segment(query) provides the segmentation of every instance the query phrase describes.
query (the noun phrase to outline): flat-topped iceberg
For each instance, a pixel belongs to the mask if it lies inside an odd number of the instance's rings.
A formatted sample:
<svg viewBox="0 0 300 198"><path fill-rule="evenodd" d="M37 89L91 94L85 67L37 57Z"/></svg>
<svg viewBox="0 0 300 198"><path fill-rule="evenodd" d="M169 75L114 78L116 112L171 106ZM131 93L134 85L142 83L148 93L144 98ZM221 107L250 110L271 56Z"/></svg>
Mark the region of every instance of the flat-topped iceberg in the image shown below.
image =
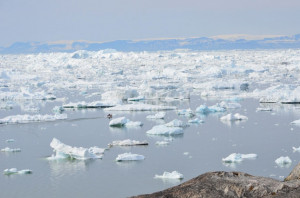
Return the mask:
<svg viewBox="0 0 300 198"><path fill-rule="evenodd" d="M78 108L76 109L85 108L103 108L116 106L116 105L120 103L105 101L97 101L86 103L88 102L83 101L82 102L72 103L65 104L64 103L63 108Z"/></svg>
<svg viewBox="0 0 300 198"><path fill-rule="evenodd" d="M3 149L1 149L1 152L21 152L21 149L19 148L12 148L6 147Z"/></svg>
<svg viewBox="0 0 300 198"><path fill-rule="evenodd" d="M176 171L170 172L166 172L166 171L161 175L155 175L154 179L155 178L164 179L180 179L180 180L184 178L183 174L180 173Z"/></svg>
<svg viewBox="0 0 300 198"><path fill-rule="evenodd" d="M79 147L72 147L61 142L58 139L54 138L53 139L50 144L50 145L54 150L55 154L48 158L49 160L56 159L64 159L68 158L73 159L83 159L81 160L90 159L95 159L102 158L102 154L103 154L105 149L103 149L96 147L87 148Z"/></svg>
<svg viewBox="0 0 300 198"><path fill-rule="evenodd" d="M222 158L222 161L225 163L237 163L241 162L245 159L253 159L257 158L257 154L243 154L237 153L233 153L231 154L227 157L226 158Z"/></svg>
<svg viewBox="0 0 300 198"><path fill-rule="evenodd" d="M247 120L248 118L247 116L239 115L241 114L237 113L233 115L231 113L229 114L228 114L220 118L221 121L232 121L243 120Z"/></svg>
<svg viewBox="0 0 300 198"><path fill-rule="evenodd" d="M158 105L142 104L128 104L124 105L118 105L114 107L107 108L104 110L109 111L157 111L170 110L174 110L177 108L174 106L162 106Z"/></svg>
<svg viewBox="0 0 300 198"><path fill-rule="evenodd" d="M152 135L176 135L183 134L183 129L179 127L169 127L165 125L159 125L155 126L151 129L146 132L147 134Z"/></svg>
<svg viewBox="0 0 300 198"><path fill-rule="evenodd" d="M276 164L281 167L287 167L287 168L291 165L292 161L288 156L282 156L278 158L275 160L275 162Z"/></svg>
<svg viewBox="0 0 300 198"><path fill-rule="evenodd" d="M143 145L148 145L148 142L144 141L140 141L127 139L125 140L118 140L111 142L113 143L107 144L110 146L136 146L141 145L145 146Z"/></svg>
<svg viewBox="0 0 300 198"><path fill-rule="evenodd" d="M166 112L159 112L154 115L149 115L145 118L150 119L164 119L164 118L166 114Z"/></svg>
<svg viewBox="0 0 300 198"><path fill-rule="evenodd" d="M146 158L142 155L129 153L122 153L124 154L119 154L116 159L116 161L136 161L143 160Z"/></svg>
<svg viewBox="0 0 300 198"><path fill-rule="evenodd" d="M120 118L116 118L112 120L109 122L109 126L114 127L124 127L122 126L129 127L138 127L143 125L143 123L139 121L131 121L128 119L124 117L118 117Z"/></svg>
<svg viewBox="0 0 300 198"><path fill-rule="evenodd" d="M20 174L32 174L33 171L29 169L26 169L18 171L16 168L11 168L9 169L5 169L3 172L4 175Z"/></svg>
<svg viewBox="0 0 300 198"><path fill-rule="evenodd" d="M67 114L63 114L47 115L49 114L44 115L38 114L34 115L24 114L25 115L20 115L8 116L4 118L0 119L0 124L6 124L21 123L38 122L52 121L59 120L67 119Z"/></svg>

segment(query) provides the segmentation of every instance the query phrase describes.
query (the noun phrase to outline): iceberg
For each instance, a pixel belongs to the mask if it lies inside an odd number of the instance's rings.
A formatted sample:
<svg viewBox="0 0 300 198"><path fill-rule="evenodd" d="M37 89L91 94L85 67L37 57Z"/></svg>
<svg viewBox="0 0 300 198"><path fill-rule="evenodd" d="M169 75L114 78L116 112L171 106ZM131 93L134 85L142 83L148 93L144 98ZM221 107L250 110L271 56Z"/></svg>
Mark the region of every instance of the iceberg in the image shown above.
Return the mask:
<svg viewBox="0 0 300 198"><path fill-rule="evenodd" d="M177 113L179 115L183 115L187 117L193 117L195 115L193 111L189 108L190 109L186 109L178 110Z"/></svg>
<svg viewBox="0 0 300 198"><path fill-rule="evenodd" d="M143 104L127 104L125 105L118 105L114 107L106 108L105 111L159 111L170 110L174 110L177 108L174 106L161 106L157 105Z"/></svg>
<svg viewBox="0 0 300 198"><path fill-rule="evenodd" d="M1 149L1 152L21 152L21 149L20 148L16 148L12 149L8 147L3 148L5 149Z"/></svg>
<svg viewBox="0 0 300 198"><path fill-rule="evenodd" d="M300 125L300 120L295 120L291 122L291 124L298 125Z"/></svg>
<svg viewBox="0 0 300 198"><path fill-rule="evenodd" d="M167 141L158 141L154 144L159 145L167 145L171 142Z"/></svg>
<svg viewBox="0 0 300 198"><path fill-rule="evenodd" d="M180 179L180 180L184 178L183 174L180 173L176 171L172 171L174 172L165 172L161 175L155 175L154 179L155 178L164 179Z"/></svg>
<svg viewBox="0 0 300 198"><path fill-rule="evenodd" d="M180 120L176 119L175 119L171 121L170 122L165 124L165 126L170 127L184 127L187 125L185 124Z"/></svg>
<svg viewBox="0 0 300 198"><path fill-rule="evenodd" d="M295 152L300 152L300 147L296 148L297 147L292 147L294 153Z"/></svg>
<svg viewBox="0 0 300 198"><path fill-rule="evenodd" d="M148 142L144 141L140 141L127 139L125 140L118 140L111 142L113 143L111 143L107 145L111 147L112 146L136 146L140 145L145 146L143 145L148 145Z"/></svg>
<svg viewBox="0 0 300 198"><path fill-rule="evenodd" d="M275 160L275 162L276 164L281 167L287 167L287 168L291 165L292 161L288 156L282 156L278 158Z"/></svg>
<svg viewBox="0 0 300 198"><path fill-rule="evenodd" d="M227 157L226 158L222 158L222 161L225 163L237 163L241 162L245 159L253 159L257 158L257 154L243 154L237 153L233 153L231 154Z"/></svg>
<svg viewBox="0 0 300 198"><path fill-rule="evenodd" d="M155 126L151 129L146 132L147 134L152 135L176 135L183 134L183 129L179 127L170 127L163 125L159 125Z"/></svg>
<svg viewBox="0 0 300 198"><path fill-rule="evenodd" d="M8 124L23 123L38 122L53 121L67 119L67 114L63 114L47 115L49 114L43 115L38 114L34 115L24 114L25 115L20 115L8 116L4 118L0 119L0 124Z"/></svg>
<svg viewBox="0 0 300 198"><path fill-rule="evenodd" d="M129 127L138 127L143 125L143 123L138 121L134 122L135 121L130 121L130 120L124 117L118 117L120 118L116 118L112 120L109 122L109 126L114 127L124 127L122 126Z"/></svg>
<svg viewBox="0 0 300 198"><path fill-rule="evenodd" d="M15 140L13 139L7 139L6 142L8 143L15 142Z"/></svg>
<svg viewBox="0 0 300 198"><path fill-rule="evenodd" d="M200 106L196 108L196 113L205 114L211 113L222 112L226 111L227 110L223 107L222 107L218 104L215 105L207 107L206 105L200 105Z"/></svg>
<svg viewBox="0 0 300 198"><path fill-rule="evenodd" d="M219 106L224 108L227 109L236 109L241 108L241 105L240 104L235 102L236 103L228 103L224 101L220 103Z"/></svg>
<svg viewBox="0 0 300 198"><path fill-rule="evenodd" d="M63 108L70 108L74 109L75 108L79 109L84 108L103 108L117 106L115 105L120 104L115 102L101 101L96 101L88 103L84 101L80 101L82 102L72 103L65 104L64 103Z"/></svg>
<svg viewBox="0 0 300 198"><path fill-rule="evenodd" d="M3 172L4 175L20 174L32 174L33 171L29 169L26 169L18 171L16 168L12 168L10 169L5 169Z"/></svg>
<svg viewBox="0 0 300 198"><path fill-rule="evenodd" d="M227 115L220 118L221 121L232 121L243 120L247 120L248 118L247 116L239 115L241 114L237 113L233 115L231 113Z"/></svg>
<svg viewBox="0 0 300 198"><path fill-rule="evenodd" d="M164 119L164 118L166 114L166 112L159 112L154 115L149 115L145 118L150 119Z"/></svg>
<svg viewBox="0 0 300 198"><path fill-rule="evenodd" d="M200 123L204 123L204 121L199 119L200 118L194 118L196 119L189 120L188 123L199 124Z"/></svg>
<svg viewBox="0 0 300 198"><path fill-rule="evenodd" d="M79 147L72 147L61 142L58 139L54 138L53 139L50 144L50 145L54 150L55 154L48 158L49 160L62 159L70 158L71 159L83 159L81 160L90 159L101 159L105 149L103 149L96 147L87 148Z"/></svg>
<svg viewBox="0 0 300 198"><path fill-rule="evenodd" d="M129 153L122 153L124 154L119 154L116 159L116 161L136 161L143 160L146 158L142 155Z"/></svg>

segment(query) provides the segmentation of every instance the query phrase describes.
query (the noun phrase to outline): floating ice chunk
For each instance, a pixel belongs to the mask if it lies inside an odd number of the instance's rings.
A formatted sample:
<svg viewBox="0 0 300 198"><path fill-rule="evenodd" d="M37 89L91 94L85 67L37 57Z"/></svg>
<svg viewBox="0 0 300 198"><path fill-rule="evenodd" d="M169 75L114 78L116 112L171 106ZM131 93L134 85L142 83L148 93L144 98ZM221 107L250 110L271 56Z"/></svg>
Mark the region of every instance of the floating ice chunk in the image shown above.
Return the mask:
<svg viewBox="0 0 300 198"><path fill-rule="evenodd" d="M196 118L192 120L187 121L190 123L199 124L200 123L204 123L204 121L199 119L200 118Z"/></svg>
<svg viewBox="0 0 300 198"><path fill-rule="evenodd" d="M121 90L120 88L120 90L116 90L108 91L102 94L101 97L104 100L109 101L113 101L128 100L128 98L137 98L139 94L138 93L136 89Z"/></svg>
<svg viewBox="0 0 300 198"><path fill-rule="evenodd" d="M300 125L300 120L296 120L292 122L291 123L291 124L298 125Z"/></svg>
<svg viewBox="0 0 300 198"><path fill-rule="evenodd" d="M243 120L247 120L248 118L248 117L241 115L238 113L237 113L233 115L231 113L227 115L220 118L221 121L232 121Z"/></svg>
<svg viewBox="0 0 300 198"><path fill-rule="evenodd" d="M62 113L65 109L61 106L56 106L51 110L55 113Z"/></svg>
<svg viewBox="0 0 300 198"><path fill-rule="evenodd" d="M205 105L200 105L200 106L196 108L196 112L199 113L206 114L210 112L209 108Z"/></svg>
<svg viewBox="0 0 300 198"><path fill-rule="evenodd" d="M7 139L6 142L8 143L15 142L15 140L13 139Z"/></svg>
<svg viewBox="0 0 300 198"><path fill-rule="evenodd" d="M297 147L292 147L294 153L295 152L300 152L300 147L296 148Z"/></svg>
<svg viewBox="0 0 300 198"><path fill-rule="evenodd" d="M139 97L129 98L126 100L130 101L138 101L145 100L145 97L143 96L137 96Z"/></svg>
<svg viewBox="0 0 300 198"><path fill-rule="evenodd" d="M9 169L5 169L3 173L3 174L7 175L16 174L32 174L32 170L28 169L20 170L19 172L16 168L13 168Z"/></svg>
<svg viewBox="0 0 300 198"><path fill-rule="evenodd" d="M183 115L189 117L193 117L195 115L193 111L189 108L190 109L186 109L178 110L177 113L179 115Z"/></svg>
<svg viewBox="0 0 300 198"><path fill-rule="evenodd" d="M109 126L114 127L124 127L122 126L131 127L136 127L141 126L144 124L141 122L137 121L135 122L131 121L128 119L124 117L119 117L121 118L116 118L110 121Z"/></svg>
<svg viewBox="0 0 300 198"><path fill-rule="evenodd" d="M127 140L122 140L114 141L111 143L107 145L112 146L131 146L144 145L148 145L148 142L144 141L141 142L141 141L126 139Z"/></svg>
<svg viewBox="0 0 300 198"><path fill-rule="evenodd" d="M275 160L275 162L276 164L281 167L289 167L291 165L292 161L288 156L285 157L283 156L280 157Z"/></svg>
<svg viewBox="0 0 300 198"><path fill-rule="evenodd" d="M174 106L161 106L157 105L143 104L128 104L124 105L119 105L114 107L108 108L106 108L105 111L153 111L170 110L174 110L177 108Z"/></svg>
<svg viewBox="0 0 300 198"><path fill-rule="evenodd" d="M8 147L4 147L6 148L0 150L3 152L21 152L21 149L20 148L16 148L12 149Z"/></svg>
<svg viewBox="0 0 300 198"><path fill-rule="evenodd" d="M61 142L58 139L54 138L53 139L50 144L50 145L54 150L56 154L48 158L48 159L52 160L51 159L69 158L73 159L93 159L102 158L102 154L104 150L101 149L97 147L92 147L88 149L87 148L79 147L72 147Z"/></svg>
<svg viewBox="0 0 300 198"><path fill-rule="evenodd" d="M184 127L187 125L185 124L180 120L176 119L175 119L171 121L170 122L165 124L165 126L170 127Z"/></svg>
<svg viewBox="0 0 300 198"><path fill-rule="evenodd" d="M200 106L196 108L196 111L197 113L206 114L210 113L223 112L227 110L223 107L222 107L218 104L208 107L205 105L200 105Z"/></svg>
<svg viewBox="0 0 300 198"><path fill-rule="evenodd" d="M63 108L79 108L77 109L84 108L97 108L112 107L116 105L118 103L114 102L100 101L96 101L88 103L84 101L81 102L65 104L64 103Z"/></svg>
<svg viewBox="0 0 300 198"><path fill-rule="evenodd" d="M228 103L224 101L220 103L219 106L224 108L227 109L236 109L241 108L241 105L240 104L235 102L236 103Z"/></svg>
<svg viewBox="0 0 300 198"><path fill-rule="evenodd" d="M23 114L25 115L20 115L8 116L4 118L0 119L0 124L4 124L19 123L39 122L48 121L53 121L58 120L67 119L67 114L63 114L47 115L49 114L44 115L36 114L38 115L33 115Z"/></svg>
<svg viewBox="0 0 300 198"><path fill-rule="evenodd" d="M158 126L154 126L150 131L149 129L146 133L150 135L174 135L183 134L183 129L179 127L168 127L164 125L156 125Z"/></svg>
<svg viewBox="0 0 300 198"><path fill-rule="evenodd" d="M272 111L272 108L256 108L256 111Z"/></svg>
<svg viewBox="0 0 300 198"><path fill-rule="evenodd" d="M176 171L172 171L174 172L165 172L161 175L155 175L154 179L155 178L164 179L180 179L180 180L184 178L183 174L180 173Z"/></svg>
<svg viewBox="0 0 300 198"><path fill-rule="evenodd" d="M142 155L129 153L125 153L123 154L119 154L116 159L116 161L136 161L143 160L146 158Z"/></svg>
<svg viewBox="0 0 300 198"><path fill-rule="evenodd" d="M226 163L237 163L241 162L245 159L253 159L257 158L257 154L243 154L237 153L233 153L231 154L227 157L226 158L222 158L222 161Z"/></svg>
<svg viewBox="0 0 300 198"><path fill-rule="evenodd" d="M159 145L167 145L171 142L165 141L158 141L154 144Z"/></svg>
<svg viewBox="0 0 300 198"><path fill-rule="evenodd" d="M166 114L166 112L159 112L154 115L149 115L145 118L150 119L164 119L164 118Z"/></svg>

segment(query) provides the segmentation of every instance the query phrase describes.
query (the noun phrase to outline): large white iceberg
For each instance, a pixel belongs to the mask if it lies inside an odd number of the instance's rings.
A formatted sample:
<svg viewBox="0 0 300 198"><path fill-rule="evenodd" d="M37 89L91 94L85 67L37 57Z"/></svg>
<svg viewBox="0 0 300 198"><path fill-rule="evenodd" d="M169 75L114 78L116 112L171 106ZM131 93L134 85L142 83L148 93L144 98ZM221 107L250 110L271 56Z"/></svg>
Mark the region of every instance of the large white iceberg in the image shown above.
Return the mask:
<svg viewBox="0 0 300 198"><path fill-rule="evenodd" d="M122 153L124 154L119 154L116 159L116 161L136 161L143 160L146 158L142 155L129 153Z"/></svg>
<svg viewBox="0 0 300 198"><path fill-rule="evenodd" d="M241 162L245 159L253 159L257 158L257 154L243 154L237 153L233 153L231 154L225 158L222 158L222 161L225 163L237 163Z"/></svg>
<svg viewBox="0 0 300 198"><path fill-rule="evenodd" d="M139 121L131 121L128 119L124 117L118 117L120 118L116 118L112 120L109 122L109 126L114 127L124 127L122 126L131 127L138 127L143 125L143 123Z"/></svg>
<svg viewBox="0 0 300 198"><path fill-rule="evenodd" d="M148 142L144 141L140 141L127 139L125 140L118 140L111 142L113 143L107 144L110 146L131 146L144 145L148 145Z"/></svg>
<svg viewBox="0 0 300 198"><path fill-rule="evenodd" d="M118 105L114 107L106 108L105 111L157 111L170 110L174 110L177 108L174 106L162 106L158 105L142 104L127 104L125 105Z"/></svg>
<svg viewBox="0 0 300 198"><path fill-rule="evenodd" d="M183 174L180 173L176 171L170 172L166 172L166 171L161 175L155 175L154 179L155 178L164 179L182 179L184 178Z"/></svg>
<svg viewBox="0 0 300 198"><path fill-rule="evenodd" d="M24 114L25 115L20 115L8 116L4 118L0 119L0 124L4 124L21 123L37 122L52 121L66 119L67 119L67 114L63 114L47 115L49 114L43 115L38 114L34 115Z"/></svg>
<svg viewBox="0 0 300 198"><path fill-rule="evenodd" d="M151 129L146 132L147 134L152 135L174 135L183 134L183 129L179 127L170 127L163 125L159 125L155 126Z"/></svg>
<svg viewBox="0 0 300 198"><path fill-rule="evenodd" d="M96 147L87 148L79 147L72 147L61 142L58 139L54 138L53 139L50 144L50 145L54 150L55 154L48 158L49 160L54 159L63 159L67 158L74 159L84 159L82 160L89 159L93 159L102 158L102 154L103 154L105 149L103 149Z"/></svg>

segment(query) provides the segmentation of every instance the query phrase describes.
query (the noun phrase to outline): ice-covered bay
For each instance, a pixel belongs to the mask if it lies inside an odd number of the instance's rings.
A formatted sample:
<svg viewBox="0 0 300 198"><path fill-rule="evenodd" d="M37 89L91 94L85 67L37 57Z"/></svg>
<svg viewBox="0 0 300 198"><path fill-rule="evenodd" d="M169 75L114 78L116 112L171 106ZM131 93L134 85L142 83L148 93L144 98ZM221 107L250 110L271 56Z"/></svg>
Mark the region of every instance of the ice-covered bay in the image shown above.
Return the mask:
<svg viewBox="0 0 300 198"><path fill-rule="evenodd" d="M12 167L27 168L35 172L25 177L13 175L0 177L1 192L0 197L56 197L60 195L67 195L71 197L100 197L124 197L161 190L177 184L168 180L157 180L152 177L156 174L161 174L166 170L175 170L184 175L183 182L207 171L223 170L228 171L244 171L254 175L271 176L277 179L287 175L300 159L300 152L293 152L292 147L299 146L300 128L298 122L300 116L299 95L300 73L300 50L238 51L215 51L206 52L186 51L144 52L119 52L106 50L95 52L58 53L18 55L0 55L0 118L3 123L16 123L0 125L0 148L4 150L0 154L0 170L4 171ZM256 153L258 158L229 166L221 160L231 153ZM79 159L71 157L60 160L44 160L53 152L49 144L55 137L69 144L56 144L56 149L73 156L77 153ZM114 146L105 152L103 158L97 160L85 159L91 150L87 149L94 145L104 148L109 144L116 145L131 145L148 144L148 146ZM140 127L110 127L109 122L121 117L144 124ZM146 156L145 160L130 162L116 162L116 157L124 152ZM292 166L280 166L274 162L281 156L289 156ZM22 152L10 152L21 147ZM148 135L148 131L161 135ZM107 114L112 114L112 119L107 119ZM17 140L8 143L9 138ZM59 121L54 118L65 117ZM117 191L111 186L118 186ZM224 118L228 125L223 124ZM233 121L242 119L246 121ZM25 122L29 124L19 124Z"/></svg>

